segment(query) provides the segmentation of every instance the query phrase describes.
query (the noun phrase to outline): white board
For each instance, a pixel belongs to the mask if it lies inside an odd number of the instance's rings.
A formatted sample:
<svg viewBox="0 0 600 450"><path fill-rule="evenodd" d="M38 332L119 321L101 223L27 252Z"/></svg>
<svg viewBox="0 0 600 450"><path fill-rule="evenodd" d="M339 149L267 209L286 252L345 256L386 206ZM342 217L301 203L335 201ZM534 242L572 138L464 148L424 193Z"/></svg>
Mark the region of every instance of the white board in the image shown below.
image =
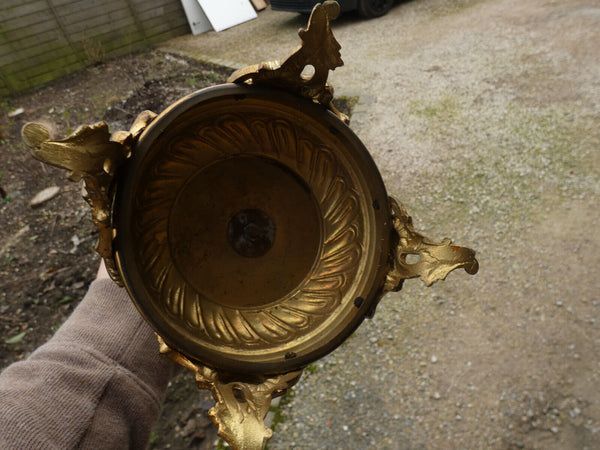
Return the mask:
<svg viewBox="0 0 600 450"><path fill-rule="evenodd" d="M197 35L203 33L207 31L212 30L212 26L206 15L197 0L181 0L185 13L193 35Z"/></svg>
<svg viewBox="0 0 600 450"><path fill-rule="evenodd" d="M215 31L220 31L258 17L255 11L249 0L197 0L202 8L210 23Z"/></svg>

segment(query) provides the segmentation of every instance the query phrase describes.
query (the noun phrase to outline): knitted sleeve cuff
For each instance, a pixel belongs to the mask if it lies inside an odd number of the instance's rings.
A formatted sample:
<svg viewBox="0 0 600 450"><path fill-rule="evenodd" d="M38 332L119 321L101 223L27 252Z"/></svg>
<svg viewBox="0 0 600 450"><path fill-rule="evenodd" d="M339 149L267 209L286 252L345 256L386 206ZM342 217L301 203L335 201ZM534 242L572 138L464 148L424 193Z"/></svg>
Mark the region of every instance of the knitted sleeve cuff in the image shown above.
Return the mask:
<svg viewBox="0 0 600 450"><path fill-rule="evenodd" d="M42 449L91 448L142 448L146 446L153 425L158 417L169 380L174 372L176 365L158 354L158 344L155 334L143 320L125 291L109 280L98 280L93 283L84 299L51 340L39 348L26 360L11 365L0 374L0 449L38 448Z"/></svg>

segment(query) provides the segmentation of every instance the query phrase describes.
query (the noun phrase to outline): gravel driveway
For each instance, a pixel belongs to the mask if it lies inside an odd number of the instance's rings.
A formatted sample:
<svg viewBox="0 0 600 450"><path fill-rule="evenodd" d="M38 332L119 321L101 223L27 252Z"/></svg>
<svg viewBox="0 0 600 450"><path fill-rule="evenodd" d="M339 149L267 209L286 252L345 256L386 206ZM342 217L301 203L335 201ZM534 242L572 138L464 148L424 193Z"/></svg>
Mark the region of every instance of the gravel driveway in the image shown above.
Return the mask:
<svg viewBox="0 0 600 450"><path fill-rule="evenodd" d="M475 278L459 272L428 289L419 281L407 282L402 292L385 297L372 321L366 321L344 345L309 368L282 410L284 419L270 442L270 449L415 449L516 448L569 449L600 448L600 7L594 0L414 0L398 3L387 16L366 22L352 16L339 18L333 25L346 65L336 70L329 79L337 94L359 99L350 125L374 155L390 193L403 202L415 221L415 227L436 240L449 235L458 244L476 248L481 268ZM296 31L306 20L300 16L266 10L256 20L223 32L172 39L161 48L234 68L287 55L299 42Z"/></svg>

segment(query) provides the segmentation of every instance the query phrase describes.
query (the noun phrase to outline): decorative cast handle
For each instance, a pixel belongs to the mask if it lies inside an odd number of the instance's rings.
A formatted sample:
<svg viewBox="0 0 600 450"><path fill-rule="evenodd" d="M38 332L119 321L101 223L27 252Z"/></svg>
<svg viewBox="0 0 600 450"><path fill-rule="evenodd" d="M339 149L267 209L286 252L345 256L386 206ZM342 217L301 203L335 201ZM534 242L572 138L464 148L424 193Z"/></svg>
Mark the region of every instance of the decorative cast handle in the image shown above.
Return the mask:
<svg viewBox="0 0 600 450"><path fill-rule="evenodd" d="M412 219L407 213L403 205L390 197L389 201L392 214L393 232L397 240L396 248L392 250L392 267L386 278L384 288L386 292L400 290L405 279L420 277L428 287L437 281L445 279L448 273L458 268L462 268L471 275L477 273L479 266L478 262L475 258L475 251L471 249L452 245L452 241L446 237L441 243L436 243L414 230ZM407 261L408 256L412 254L416 261Z"/></svg>
<svg viewBox="0 0 600 450"><path fill-rule="evenodd" d="M129 131L117 131L111 135L105 122L82 126L64 140L52 140L49 131L43 124L30 122L24 125L22 131L22 139L32 150L33 157L41 161L67 170L69 180L74 181L83 180L83 196L92 209L92 217L99 234L96 250L104 260L110 276L121 287L123 282L117 269L113 254L113 237L114 231L111 214L115 191L114 177L116 171L130 156L135 143L142 132L157 115L150 111L143 111L135 120Z"/></svg>
<svg viewBox="0 0 600 450"><path fill-rule="evenodd" d="M340 54L341 46L332 33L330 22L338 17L340 13L340 5L335 1L326 1L321 4L316 4L312 12L306 29L300 29L298 33L302 41L301 45L288 56L283 62L275 61L267 61L240 69L235 72L228 78L228 82L239 84L265 85L278 87L319 103L331 110L339 119L348 125L349 117L337 110L331 102L333 98L333 89L327 82L329 71L344 64ZM304 70L310 66L314 69L314 73L310 75L303 74Z"/></svg>

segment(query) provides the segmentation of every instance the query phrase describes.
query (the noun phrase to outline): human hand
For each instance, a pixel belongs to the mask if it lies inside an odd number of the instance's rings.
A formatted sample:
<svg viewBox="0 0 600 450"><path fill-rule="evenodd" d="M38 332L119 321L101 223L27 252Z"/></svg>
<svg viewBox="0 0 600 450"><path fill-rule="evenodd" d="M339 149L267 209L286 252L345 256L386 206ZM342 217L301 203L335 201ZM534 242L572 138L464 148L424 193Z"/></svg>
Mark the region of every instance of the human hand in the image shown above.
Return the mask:
<svg viewBox="0 0 600 450"><path fill-rule="evenodd" d="M99 279L110 278L105 265L104 260L101 261L101 262L98 270L96 279Z"/></svg>

